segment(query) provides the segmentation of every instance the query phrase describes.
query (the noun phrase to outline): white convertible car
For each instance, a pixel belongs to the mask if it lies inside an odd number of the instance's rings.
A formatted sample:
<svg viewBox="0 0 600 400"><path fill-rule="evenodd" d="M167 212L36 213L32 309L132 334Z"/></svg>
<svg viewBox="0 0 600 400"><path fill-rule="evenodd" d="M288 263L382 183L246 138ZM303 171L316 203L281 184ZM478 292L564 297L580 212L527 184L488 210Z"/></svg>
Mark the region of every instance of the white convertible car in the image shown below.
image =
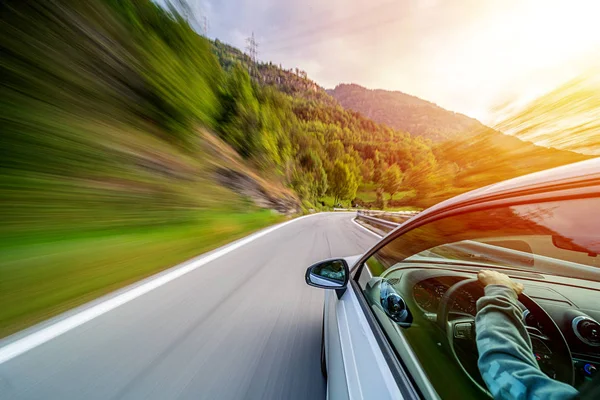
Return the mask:
<svg viewBox="0 0 600 400"><path fill-rule="evenodd" d="M582 397L598 395L599 379L593 378L600 364L600 194L600 157L588 161L525 176L467 193L434 206L399 226L362 256L326 260L309 267L305 277L307 284L327 290L325 296L321 361L323 373L328 379L328 399L462 399L491 397L478 371L474 324L477 300L484 293L476 278L477 271L483 269L499 270L524 285L524 293L518 297L524 320L540 369L552 378L569 384L582 391Z"/></svg>

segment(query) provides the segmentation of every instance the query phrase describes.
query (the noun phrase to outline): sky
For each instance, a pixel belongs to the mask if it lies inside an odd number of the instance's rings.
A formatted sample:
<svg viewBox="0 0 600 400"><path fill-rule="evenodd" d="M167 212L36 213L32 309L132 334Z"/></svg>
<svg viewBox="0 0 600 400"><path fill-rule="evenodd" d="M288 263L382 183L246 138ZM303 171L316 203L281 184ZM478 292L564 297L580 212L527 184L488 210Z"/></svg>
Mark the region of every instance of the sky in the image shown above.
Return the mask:
<svg viewBox="0 0 600 400"><path fill-rule="evenodd" d="M600 63L600 26L597 21L600 14L600 2L587 0L328 0L188 0L197 18L207 17L209 27L208 36L244 49L247 39L253 32L259 44L257 58L291 68L297 67L307 72L309 77L325 88L331 88L340 83L355 83L373 89L399 90L436 103L444 108L466 114L490 124L497 118L497 108L510 102L524 102L540 95L571 79L589 66Z"/></svg>

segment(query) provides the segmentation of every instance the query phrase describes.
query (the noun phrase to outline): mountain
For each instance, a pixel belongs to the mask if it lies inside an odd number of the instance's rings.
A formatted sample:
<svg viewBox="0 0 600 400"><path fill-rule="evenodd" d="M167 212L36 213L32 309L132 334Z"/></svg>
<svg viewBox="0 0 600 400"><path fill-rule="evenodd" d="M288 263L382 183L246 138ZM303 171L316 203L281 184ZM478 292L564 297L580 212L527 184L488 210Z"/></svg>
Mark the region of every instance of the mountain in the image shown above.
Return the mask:
<svg viewBox="0 0 600 400"><path fill-rule="evenodd" d="M224 69L231 69L233 59L250 73L254 83L263 88L273 88L284 95L298 121L291 124L294 128L288 133L295 139L297 167L295 174L300 179L292 178L291 185L302 198L319 199L331 182L331 174L337 160L342 161L366 187L375 188L380 185L380 179L385 170L397 164L404 176L404 189L406 194L389 203L393 206L411 205L425 207L460 193L517 176L583 160L589 157L575 152L542 147L496 131L467 116L448 111L430 102L399 92L366 89L358 85L339 84L334 90L324 90L299 69L284 69L272 63L252 64L250 59L237 49L215 40L213 51ZM360 201L362 205L380 207L381 203Z"/></svg>
<svg viewBox="0 0 600 400"><path fill-rule="evenodd" d="M413 135L431 139L434 143L462 135L466 132L470 132L486 127L478 121L462 114L446 110L428 101L397 91L390 91L378 89L373 90L354 84L340 84L333 89L326 91L332 96L345 108L356 111L377 122L385 124L396 129L408 132Z"/></svg>
<svg viewBox="0 0 600 400"><path fill-rule="evenodd" d="M331 180L336 161L342 161L362 184L361 195L354 201L365 206L382 207L381 199L374 202L376 188L381 185L381 177L387 169L397 165L404 177L403 195L395 197L388 205L425 207L460 193L517 176L583 160L590 157L578 153L539 146L490 128L467 116L446 110L430 102L404 93L381 90L370 90L355 84L342 84L331 90L325 90L313 81L299 68L287 69L270 62L253 64L251 59L239 50L217 40L212 42L213 50L224 70L232 70L238 64L248 71L256 87L271 88L284 95L283 102L290 106L293 113L288 133L292 139L292 147L296 149L296 165L288 181L302 199L319 200L335 182Z"/></svg>
<svg viewBox="0 0 600 400"><path fill-rule="evenodd" d="M416 197L400 200L399 206L402 202L424 205L431 205L457 194L480 187L529 173L584 160L591 157L576 152L540 146L514 136L510 136L486 126L476 120L463 115L446 110L428 101L396 91L370 90L355 84L342 84L326 92L334 97L342 106L372 119L382 124L407 132L413 137L428 139L432 142L424 141L424 148L431 148L435 157L417 157L413 154L403 153L390 164L397 163L405 173L405 187L416 190Z"/></svg>

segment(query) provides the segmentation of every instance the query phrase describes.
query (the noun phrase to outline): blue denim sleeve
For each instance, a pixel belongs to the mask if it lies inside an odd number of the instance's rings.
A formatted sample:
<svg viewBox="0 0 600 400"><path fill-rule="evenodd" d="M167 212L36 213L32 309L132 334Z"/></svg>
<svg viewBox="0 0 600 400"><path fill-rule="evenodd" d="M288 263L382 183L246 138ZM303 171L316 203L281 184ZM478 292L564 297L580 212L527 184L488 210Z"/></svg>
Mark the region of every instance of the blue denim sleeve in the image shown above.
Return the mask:
<svg viewBox="0 0 600 400"><path fill-rule="evenodd" d="M516 293L511 289L502 285L488 285L485 289L485 296L479 299L477 303L476 329L477 345L479 354L478 367L487 386L495 399L534 400L557 399L570 399L578 396L578 391L571 386L550 378L541 371L533 354L531 342L522 319L522 314L518 306Z"/></svg>

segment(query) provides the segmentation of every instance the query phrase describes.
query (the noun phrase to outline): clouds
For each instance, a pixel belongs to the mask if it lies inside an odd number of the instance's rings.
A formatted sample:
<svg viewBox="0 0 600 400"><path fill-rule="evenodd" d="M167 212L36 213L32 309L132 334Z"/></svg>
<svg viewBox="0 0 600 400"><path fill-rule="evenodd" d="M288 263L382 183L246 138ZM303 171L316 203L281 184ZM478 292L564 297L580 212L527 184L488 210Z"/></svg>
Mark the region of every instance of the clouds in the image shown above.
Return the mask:
<svg viewBox="0 0 600 400"><path fill-rule="evenodd" d="M577 67L574 60L580 60L600 45L600 33L594 20L599 11L595 1L489 0L333 0L326 2L319 0L191 0L192 7L210 19L210 35L241 48L245 45L244 39L254 32L259 43L259 58L289 68L298 67L304 70L322 86L332 87L341 82L355 82L369 87L404 91L437 103L441 106L486 120L490 118L489 109L499 101L549 89L572 76Z"/></svg>

